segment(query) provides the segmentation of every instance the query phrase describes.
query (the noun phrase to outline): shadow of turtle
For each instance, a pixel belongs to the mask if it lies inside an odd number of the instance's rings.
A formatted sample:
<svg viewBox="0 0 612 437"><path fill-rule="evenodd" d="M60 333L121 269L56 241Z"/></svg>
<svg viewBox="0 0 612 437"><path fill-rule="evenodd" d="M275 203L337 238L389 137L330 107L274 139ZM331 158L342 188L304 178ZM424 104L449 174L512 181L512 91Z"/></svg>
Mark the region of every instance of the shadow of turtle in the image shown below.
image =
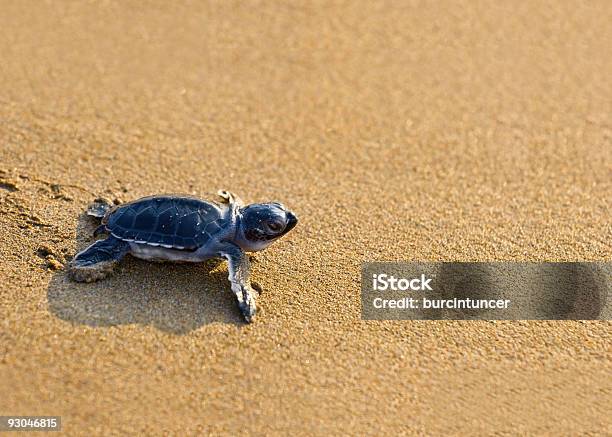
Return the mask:
<svg viewBox="0 0 612 437"><path fill-rule="evenodd" d="M244 324L228 282L226 266L219 260L211 260L198 264L151 263L128 256L124 258L111 276L95 283L78 283L71 280L65 272L58 272L50 281L47 294L49 311L62 320L96 327L135 324L151 325L163 331L178 334L184 334L210 323L229 323L237 325ZM79 251L94 241L91 236L98 223L94 219L82 213L77 226L77 238Z"/></svg>

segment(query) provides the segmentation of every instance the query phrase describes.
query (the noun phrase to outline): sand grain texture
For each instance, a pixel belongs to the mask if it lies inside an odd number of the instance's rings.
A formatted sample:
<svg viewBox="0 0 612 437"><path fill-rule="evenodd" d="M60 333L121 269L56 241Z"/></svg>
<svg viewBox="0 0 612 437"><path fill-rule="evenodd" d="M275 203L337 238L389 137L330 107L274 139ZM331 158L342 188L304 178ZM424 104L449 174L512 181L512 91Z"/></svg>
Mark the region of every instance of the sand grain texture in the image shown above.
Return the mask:
<svg viewBox="0 0 612 437"><path fill-rule="evenodd" d="M171 5L167 2L76 2L0 1L0 384L0 413L61 415L68 435L189 434L457 434L610 434L610 322L361 322L359 310L359 273L362 260L611 260L612 124L611 2L401 2L215 2ZM255 258L252 277L265 290L257 323L245 327L228 291L224 265L166 266L127 259L113 278L94 284L74 284L67 279L60 264L90 241L95 224L82 214L87 204L98 195L123 201L159 192L207 193L229 188L250 202L277 199L296 211L302 221L290 235Z"/></svg>

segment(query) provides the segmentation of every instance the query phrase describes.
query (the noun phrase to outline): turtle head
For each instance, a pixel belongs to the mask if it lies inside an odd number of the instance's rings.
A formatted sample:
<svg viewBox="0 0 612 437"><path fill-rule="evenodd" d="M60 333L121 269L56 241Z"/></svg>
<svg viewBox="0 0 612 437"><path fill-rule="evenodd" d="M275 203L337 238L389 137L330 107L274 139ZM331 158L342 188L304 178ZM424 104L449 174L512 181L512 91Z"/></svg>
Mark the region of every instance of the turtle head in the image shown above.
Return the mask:
<svg viewBox="0 0 612 437"><path fill-rule="evenodd" d="M244 251L258 251L264 249L276 240L286 234L295 227L298 221L295 215L281 204L276 202L267 203L252 204L240 209L240 217L237 232L236 242Z"/></svg>

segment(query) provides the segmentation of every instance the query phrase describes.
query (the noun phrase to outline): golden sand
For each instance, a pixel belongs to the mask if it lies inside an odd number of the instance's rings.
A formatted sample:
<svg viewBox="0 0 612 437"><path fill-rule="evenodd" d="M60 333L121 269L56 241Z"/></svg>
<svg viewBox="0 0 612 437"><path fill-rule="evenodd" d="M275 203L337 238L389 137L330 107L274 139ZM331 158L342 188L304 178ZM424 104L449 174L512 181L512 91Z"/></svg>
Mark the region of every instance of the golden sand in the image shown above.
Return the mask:
<svg viewBox="0 0 612 437"><path fill-rule="evenodd" d="M610 322L363 322L360 317L359 284L361 262L380 260L611 260L612 124L612 8L610 2L286 2L215 2L186 6L163 2L0 2L0 414L62 415L66 435L188 434L460 434L603 434L611 432ZM112 278L93 284L71 283L60 268L69 256L90 242L95 223L81 214L97 195L125 201L160 192L210 193L222 187L234 191L247 201L280 200L302 219L295 231L255 258L252 278L264 289L257 323L244 325L228 288L225 265L184 266L154 265L128 258Z"/></svg>

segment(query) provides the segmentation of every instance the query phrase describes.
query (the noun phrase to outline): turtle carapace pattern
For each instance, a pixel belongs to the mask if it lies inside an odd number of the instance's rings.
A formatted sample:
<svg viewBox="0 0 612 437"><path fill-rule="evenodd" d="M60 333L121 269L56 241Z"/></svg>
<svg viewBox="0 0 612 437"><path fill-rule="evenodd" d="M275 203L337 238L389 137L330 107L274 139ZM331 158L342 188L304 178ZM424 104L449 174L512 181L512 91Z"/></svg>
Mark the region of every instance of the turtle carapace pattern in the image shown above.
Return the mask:
<svg viewBox="0 0 612 437"><path fill-rule="evenodd" d="M249 262L246 253L262 250L294 228L298 218L282 204L277 202L252 204L245 206L237 196L227 191L219 191L220 202L212 202L185 195L160 195L145 197L116 207L99 198L88 208L88 214L103 219L95 234L107 233L107 238L97 241L76 255L68 266L68 272L71 278L80 282L90 282L102 279L112 273L114 266L127 254L150 261L199 262L216 257L227 259L231 289L237 297L239 308L247 322L252 322L256 313L255 299L257 295L249 281Z"/></svg>
<svg viewBox="0 0 612 437"><path fill-rule="evenodd" d="M225 228L229 223L229 217L225 217L218 207L208 202L195 198L184 196L165 196L161 195L145 198L123 205L103 220L103 224L109 229L114 236L126 241L182 250L194 250L206 244L220 230Z"/></svg>

